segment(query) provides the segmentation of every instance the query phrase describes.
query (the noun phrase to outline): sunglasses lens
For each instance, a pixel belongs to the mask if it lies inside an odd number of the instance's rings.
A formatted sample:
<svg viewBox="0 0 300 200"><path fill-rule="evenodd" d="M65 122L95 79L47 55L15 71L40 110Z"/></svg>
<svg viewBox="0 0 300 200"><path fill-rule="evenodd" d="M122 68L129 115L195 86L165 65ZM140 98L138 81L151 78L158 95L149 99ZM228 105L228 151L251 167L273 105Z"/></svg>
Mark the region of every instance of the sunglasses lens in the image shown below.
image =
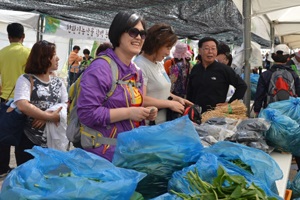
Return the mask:
<svg viewBox="0 0 300 200"><path fill-rule="evenodd" d="M140 31L140 35L142 39L145 39L146 37L146 31L142 30L144 31Z"/></svg>
<svg viewBox="0 0 300 200"><path fill-rule="evenodd" d="M140 31L136 28L132 28L128 30L128 33L130 37L135 38L139 35L140 35L142 39L145 39L146 37L146 31L142 30Z"/></svg>
<svg viewBox="0 0 300 200"><path fill-rule="evenodd" d="M139 30L135 28L132 28L128 30L128 34L132 37L134 38L138 36L139 32Z"/></svg>

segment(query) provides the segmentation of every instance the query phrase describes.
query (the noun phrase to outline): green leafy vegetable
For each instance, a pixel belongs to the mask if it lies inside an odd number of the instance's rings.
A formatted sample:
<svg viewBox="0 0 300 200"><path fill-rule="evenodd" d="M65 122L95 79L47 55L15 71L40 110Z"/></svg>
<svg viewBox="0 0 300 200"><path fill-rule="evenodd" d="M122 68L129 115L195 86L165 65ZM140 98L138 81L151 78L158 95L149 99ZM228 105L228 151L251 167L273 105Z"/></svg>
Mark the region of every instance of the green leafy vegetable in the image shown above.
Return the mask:
<svg viewBox="0 0 300 200"><path fill-rule="evenodd" d="M185 200L246 200L277 200L273 197L267 197L264 191L253 183L247 187L247 181L243 176L239 175L230 175L226 172L222 166L219 166L217 173L217 177L212 181L212 184L206 182L201 179L196 169L195 172L191 171L187 172L186 177L185 177L189 183L190 188L193 194L187 194L175 192L174 189L170 191Z"/></svg>

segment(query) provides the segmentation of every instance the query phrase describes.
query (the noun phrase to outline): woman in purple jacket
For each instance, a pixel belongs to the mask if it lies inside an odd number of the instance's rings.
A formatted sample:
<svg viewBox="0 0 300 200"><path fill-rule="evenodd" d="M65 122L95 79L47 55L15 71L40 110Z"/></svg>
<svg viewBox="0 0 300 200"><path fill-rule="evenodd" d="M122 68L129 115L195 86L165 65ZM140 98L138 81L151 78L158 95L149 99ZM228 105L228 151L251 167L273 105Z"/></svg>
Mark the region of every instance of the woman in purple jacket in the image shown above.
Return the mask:
<svg viewBox="0 0 300 200"><path fill-rule="evenodd" d="M85 150L94 153L111 161L113 157L115 147L112 143L104 141L111 141L111 138L116 138L119 133L130 130L144 124L145 119L151 120L155 119L157 112L157 108L153 109L142 107L143 101L143 95L142 91L143 85L141 72L132 61L133 57L140 53L142 47L146 36L146 29L144 20L137 14L124 11L118 13L115 17L109 29L109 39L113 46L113 49L107 49L98 56L104 55L116 63L118 68L118 76L122 83L117 85L112 95L106 101L106 95L110 90L114 79L110 65L105 59L98 59L92 62L89 67L85 70L80 83L81 89L77 103L78 111L77 111L80 122L88 127L98 131L97 137L103 135L103 142L92 144L90 148L83 147Z"/></svg>

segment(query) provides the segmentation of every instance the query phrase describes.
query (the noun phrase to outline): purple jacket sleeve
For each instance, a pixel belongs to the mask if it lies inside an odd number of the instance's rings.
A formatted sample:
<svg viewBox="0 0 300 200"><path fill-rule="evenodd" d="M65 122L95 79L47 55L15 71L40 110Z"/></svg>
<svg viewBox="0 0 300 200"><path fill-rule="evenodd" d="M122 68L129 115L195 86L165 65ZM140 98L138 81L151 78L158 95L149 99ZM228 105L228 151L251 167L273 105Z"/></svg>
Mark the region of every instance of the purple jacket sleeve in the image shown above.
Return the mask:
<svg viewBox="0 0 300 200"><path fill-rule="evenodd" d="M103 104L106 94L110 90L112 81L112 73L109 64L105 60L99 59L93 62L85 71L82 76L80 85L81 89L77 102L77 108L78 106L77 112L80 122L84 124L89 127L97 129L97 127L102 126L106 126L110 123L110 119L109 108L104 107Z"/></svg>

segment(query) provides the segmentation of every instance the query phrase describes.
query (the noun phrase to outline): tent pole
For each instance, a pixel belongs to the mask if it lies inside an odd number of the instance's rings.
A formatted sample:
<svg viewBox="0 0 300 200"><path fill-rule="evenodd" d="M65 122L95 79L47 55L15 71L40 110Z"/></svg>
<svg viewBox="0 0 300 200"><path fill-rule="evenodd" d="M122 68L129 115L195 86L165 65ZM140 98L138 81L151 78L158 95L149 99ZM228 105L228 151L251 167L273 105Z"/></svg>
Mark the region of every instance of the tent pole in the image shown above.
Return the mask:
<svg viewBox="0 0 300 200"><path fill-rule="evenodd" d="M249 63L251 51L251 0L243 0L243 6L244 26L244 52L245 50L244 57L244 67L245 81L248 87L246 92L244 96L244 104L246 105L247 109L247 116L250 117L250 105L251 93L250 74L250 63Z"/></svg>
<svg viewBox="0 0 300 200"><path fill-rule="evenodd" d="M44 18L45 20L44 16L42 16L40 22L40 33L43 33L44 25ZM43 34L40 34L40 40L43 40Z"/></svg>
<svg viewBox="0 0 300 200"><path fill-rule="evenodd" d="M37 24L37 29L36 42L38 42L40 37L40 27L41 15L39 15L39 18Z"/></svg>
<svg viewBox="0 0 300 200"><path fill-rule="evenodd" d="M270 24L270 33L271 45L271 49L274 45L275 41L275 30L274 26L275 28L275 23L272 21Z"/></svg>
<svg viewBox="0 0 300 200"><path fill-rule="evenodd" d="M68 54L70 54L73 49L73 38L70 38L69 41L69 45Z"/></svg>
<svg viewBox="0 0 300 200"><path fill-rule="evenodd" d="M43 35L40 33L43 33L44 23L44 16L40 15L39 14L39 19L37 25L37 37L36 42L41 41L43 39Z"/></svg>

